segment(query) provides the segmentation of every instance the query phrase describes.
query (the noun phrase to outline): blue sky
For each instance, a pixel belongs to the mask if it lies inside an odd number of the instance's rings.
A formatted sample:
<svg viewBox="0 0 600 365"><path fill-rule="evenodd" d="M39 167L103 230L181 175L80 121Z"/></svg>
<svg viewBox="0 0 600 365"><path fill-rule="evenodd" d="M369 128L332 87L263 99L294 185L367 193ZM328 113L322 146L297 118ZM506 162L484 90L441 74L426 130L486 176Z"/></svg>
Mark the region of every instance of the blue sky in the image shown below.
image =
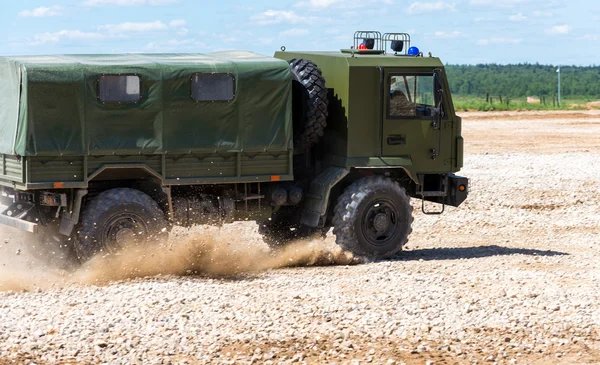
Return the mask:
<svg viewBox="0 0 600 365"><path fill-rule="evenodd" d="M0 55L46 54L160 52L207 52L226 49L241 49L271 55L283 45L289 50L336 50L350 47L354 30L378 30L382 32L411 32L413 44L426 53L431 52L447 63L530 63L582 65L600 64L600 1L510 0L403 1L397 0L243 0L237 1L143 0L25 0L21 1L4 1L0 15Z"/></svg>

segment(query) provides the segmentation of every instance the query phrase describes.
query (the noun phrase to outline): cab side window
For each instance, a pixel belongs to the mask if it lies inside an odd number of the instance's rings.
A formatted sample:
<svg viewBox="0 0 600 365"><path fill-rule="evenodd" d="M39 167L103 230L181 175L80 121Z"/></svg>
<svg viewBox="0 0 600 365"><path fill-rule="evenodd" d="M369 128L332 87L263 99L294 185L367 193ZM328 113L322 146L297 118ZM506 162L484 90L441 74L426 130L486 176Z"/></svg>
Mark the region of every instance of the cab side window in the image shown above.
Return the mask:
<svg viewBox="0 0 600 365"><path fill-rule="evenodd" d="M192 85L192 99L198 102L205 101L233 101L235 94L235 80L231 74L223 73L196 73L191 77Z"/></svg>
<svg viewBox="0 0 600 365"><path fill-rule="evenodd" d="M137 103L141 98L141 79L136 75L103 75L99 77L99 82L98 99L103 103L118 103L122 104L131 103Z"/></svg>
<svg viewBox="0 0 600 365"><path fill-rule="evenodd" d="M427 117L431 115L435 103L434 90L434 75L397 74L390 76L388 80L389 84L388 117L393 118L410 118Z"/></svg>

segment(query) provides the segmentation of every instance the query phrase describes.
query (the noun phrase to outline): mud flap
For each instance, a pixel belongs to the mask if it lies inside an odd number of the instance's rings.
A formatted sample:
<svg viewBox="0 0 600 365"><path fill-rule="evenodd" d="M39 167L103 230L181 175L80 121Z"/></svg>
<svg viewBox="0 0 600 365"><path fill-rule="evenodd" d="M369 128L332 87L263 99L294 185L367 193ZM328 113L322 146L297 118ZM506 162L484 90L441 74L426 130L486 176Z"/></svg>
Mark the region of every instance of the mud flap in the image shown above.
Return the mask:
<svg viewBox="0 0 600 365"><path fill-rule="evenodd" d="M350 170L338 167L329 167L312 181L310 188L305 200L301 217L301 223L310 227L317 227L321 218L326 215L330 196L331 189L340 181L349 174Z"/></svg>
<svg viewBox="0 0 600 365"><path fill-rule="evenodd" d="M65 212L61 220L59 230L59 234L69 237L73 231L75 226L77 225L79 221L83 198L88 194L88 189L81 189L77 191L73 207L71 212Z"/></svg>

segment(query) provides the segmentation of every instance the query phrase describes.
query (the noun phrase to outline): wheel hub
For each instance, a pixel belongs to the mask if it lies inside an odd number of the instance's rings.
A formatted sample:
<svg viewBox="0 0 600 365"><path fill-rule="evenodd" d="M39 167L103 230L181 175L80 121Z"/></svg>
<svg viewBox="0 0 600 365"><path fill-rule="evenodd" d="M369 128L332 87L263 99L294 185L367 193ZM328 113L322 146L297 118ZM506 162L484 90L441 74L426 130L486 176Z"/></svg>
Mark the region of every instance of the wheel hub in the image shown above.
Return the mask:
<svg viewBox="0 0 600 365"><path fill-rule="evenodd" d="M364 211L362 219L362 231L366 239L374 246L381 246L385 245L393 239L400 226L398 220L398 213L395 205L387 199L380 199L371 203L369 207Z"/></svg>
<svg viewBox="0 0 600 365"><path fill-rule="evenodd" d="M134 214L128 213L123 213L115 216L107 222L102 235L102 243L106 251L110 252L128 245L142 243L147 239L149 230L148 227L140 217Z"/></svg>
<svg viewBox="0 0 600 365"><path fill-rule="evenodd" d="M387 215L384 213L380 213L375 216L373 224L376 231L380 233L384 232L389 228L390 222Z"/></svg>
<svg viewBox="0 0 600 365"><path fill-rule="evenodd" d="M116 232L115 236L115 240L119 245L123 245L127 243L131 243L135 238L136 237L136 233L130 228L119 227L120 229Z"/></svg>

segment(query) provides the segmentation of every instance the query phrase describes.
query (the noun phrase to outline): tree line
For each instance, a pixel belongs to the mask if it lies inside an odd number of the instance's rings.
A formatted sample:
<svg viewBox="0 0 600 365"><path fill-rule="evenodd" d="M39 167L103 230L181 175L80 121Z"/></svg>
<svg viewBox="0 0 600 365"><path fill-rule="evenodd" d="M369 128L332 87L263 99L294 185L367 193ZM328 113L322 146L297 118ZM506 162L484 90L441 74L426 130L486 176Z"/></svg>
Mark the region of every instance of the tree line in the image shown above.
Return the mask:
<svg viewBox="0 0 600 365"><path fill-rule="evenodd" d="M488 95L518 97L537 96L537 97L557 95L557 66L547 65L542 65L537 64L513 64L505 65L489 64L467 65L445 65L451 91L454 94L464 96L484 96ZM583 97L600 98L600 66L561 66L561 96L566 97Z"/></svg>

